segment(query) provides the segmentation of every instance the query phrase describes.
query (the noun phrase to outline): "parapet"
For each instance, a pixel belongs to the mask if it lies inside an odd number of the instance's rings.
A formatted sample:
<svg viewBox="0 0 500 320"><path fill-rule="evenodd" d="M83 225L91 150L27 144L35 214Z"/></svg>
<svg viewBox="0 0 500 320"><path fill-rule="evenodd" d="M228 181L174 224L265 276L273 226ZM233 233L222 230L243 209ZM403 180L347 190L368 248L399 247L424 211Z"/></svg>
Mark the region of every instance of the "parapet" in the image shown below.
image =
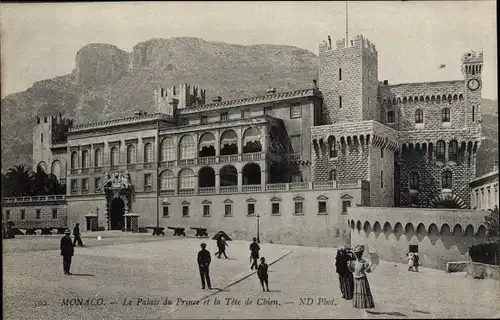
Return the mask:
<svg viewBox="0 0 500 320"><path fill-rule="evenodd" d="M478 53L473 50L471 50L463 54L461 61L463 62L461 63L482 63L483 61L483 52L478 52Z"/></svg>
<svg viewBox="0 0 500 320"><path fill-rule="evenodd" d="M359 47L367 49L371 53L377 54L376 46L367 39L365 39L363 35L357 35L354 40L352 40L348 44L345 38L339 39L341 40L336 41L336 49L334 50L339 50L351 47ZM319 53L326 51L332 50L331 44L329 43L330 39L327 41L323 41L323 43L319 45Z"/></svg>

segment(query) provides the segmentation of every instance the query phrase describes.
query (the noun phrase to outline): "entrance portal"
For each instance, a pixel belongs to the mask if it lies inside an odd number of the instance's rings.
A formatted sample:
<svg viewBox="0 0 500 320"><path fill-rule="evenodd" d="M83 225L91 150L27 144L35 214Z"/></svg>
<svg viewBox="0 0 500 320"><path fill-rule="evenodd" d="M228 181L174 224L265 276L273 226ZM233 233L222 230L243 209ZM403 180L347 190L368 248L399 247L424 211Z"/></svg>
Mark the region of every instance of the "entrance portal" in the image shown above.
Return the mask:
<svg viewBox="0 0 500 320"><path fill-rule="evenodd" d="M125 205L123 200L119 198L116 198L111 201L110 206L110 229L113 230L122 230L123 228L123 221L124 209Z"/></svg>

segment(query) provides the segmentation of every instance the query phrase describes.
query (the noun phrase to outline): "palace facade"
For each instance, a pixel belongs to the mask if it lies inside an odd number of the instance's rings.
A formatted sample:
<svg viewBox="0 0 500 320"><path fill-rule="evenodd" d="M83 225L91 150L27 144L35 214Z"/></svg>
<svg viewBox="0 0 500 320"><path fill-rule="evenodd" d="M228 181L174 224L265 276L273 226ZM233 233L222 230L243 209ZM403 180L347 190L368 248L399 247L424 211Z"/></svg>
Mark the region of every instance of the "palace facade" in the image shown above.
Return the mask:
<svg viewBox="0 0 500 320"><path fill-rule="evenodd" d="M469 181L476 177L476 154L481 142L481 91L482 53L468 52L462 56L462 80L392 85L378 79L378 54L374 44L359 35L348 43L344 39L337 41L335 49L326 41L319 45L319 82L313 81L310 88L289 92L276 92L275 88L266 89L262 96L225 101L220 98L207 103L205 89L186 84L154 91L156 113L150 114L139 111L129 118L86 124L76 124L62 116L37 118L33 138L33 164L55 174L67 187L68 224L85 223L85 214L99 212L99 224L109 229L182 225L228 231L237 236L250 237L256 233L256 216L260 216L263 234L277 242L332 244L348 237L350 227L345 219L348 206L471 208Z"/></svg>

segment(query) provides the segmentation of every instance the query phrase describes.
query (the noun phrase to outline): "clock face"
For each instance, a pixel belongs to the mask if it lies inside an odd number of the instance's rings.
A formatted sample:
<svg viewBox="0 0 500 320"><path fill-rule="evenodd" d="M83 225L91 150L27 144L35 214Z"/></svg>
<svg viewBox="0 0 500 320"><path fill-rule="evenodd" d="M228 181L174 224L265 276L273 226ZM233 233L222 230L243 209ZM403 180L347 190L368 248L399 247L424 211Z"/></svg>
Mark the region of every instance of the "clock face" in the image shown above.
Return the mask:
<svg viewBox="0 0 500 320"><path fill-rule="evenodd" d="M468 85L469 89L473 91L479 88L480 86L480 81L476 79L472 79L468 81Z"/></svg>

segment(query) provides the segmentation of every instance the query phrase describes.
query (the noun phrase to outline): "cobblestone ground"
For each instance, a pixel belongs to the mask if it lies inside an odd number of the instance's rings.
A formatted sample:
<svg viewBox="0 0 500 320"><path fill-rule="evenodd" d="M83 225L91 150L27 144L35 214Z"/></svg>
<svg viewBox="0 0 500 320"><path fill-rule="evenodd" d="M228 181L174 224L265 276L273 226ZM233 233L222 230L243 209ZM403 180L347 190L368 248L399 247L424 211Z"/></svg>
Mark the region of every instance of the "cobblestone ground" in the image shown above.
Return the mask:
<svg viewBox="0 0 500 320"><path fill-rule="evenodd" d="M214 290L201 290L195 259L201 240L176 237L144 242L77 248L72 267L73 277L62 274L61 258L58 250L3 253L4 271L3 303L5 319L150 319L193 318L402 318L470 318L483 317L492 318L500 316L500 282L492 280L478 280L466 278L464 273L448 274L442 271L424 268L418 273L409 273L404 265L384 262L368 277L377 307L369 312L352 308L351 302L340 298L338 279L333 266L335 249L288 246L273 244L261 244L262 253L271 264L269 274L271 292L262 292L256 275L249 271L248 242L229 241L228 255L230 259L213 259L211 274ZM65 298L102 298L104 306L66 306L61 303ZM154 302L157 298L160 305L138 305L138 298ZM205 240L212 255L216 250L214 240ZM198 305L186 305L195 300L201 300ZM173 305L162 305L167 297ZM300 297L306 303L312 305L300 305ZM136 237L137 242L148 238ZM124 307L124 300L132 302ZM214 306L215 298L221 302ZM38 300L42 306L34 307ZM247 306L245 301L253 301Z"/></svg>

